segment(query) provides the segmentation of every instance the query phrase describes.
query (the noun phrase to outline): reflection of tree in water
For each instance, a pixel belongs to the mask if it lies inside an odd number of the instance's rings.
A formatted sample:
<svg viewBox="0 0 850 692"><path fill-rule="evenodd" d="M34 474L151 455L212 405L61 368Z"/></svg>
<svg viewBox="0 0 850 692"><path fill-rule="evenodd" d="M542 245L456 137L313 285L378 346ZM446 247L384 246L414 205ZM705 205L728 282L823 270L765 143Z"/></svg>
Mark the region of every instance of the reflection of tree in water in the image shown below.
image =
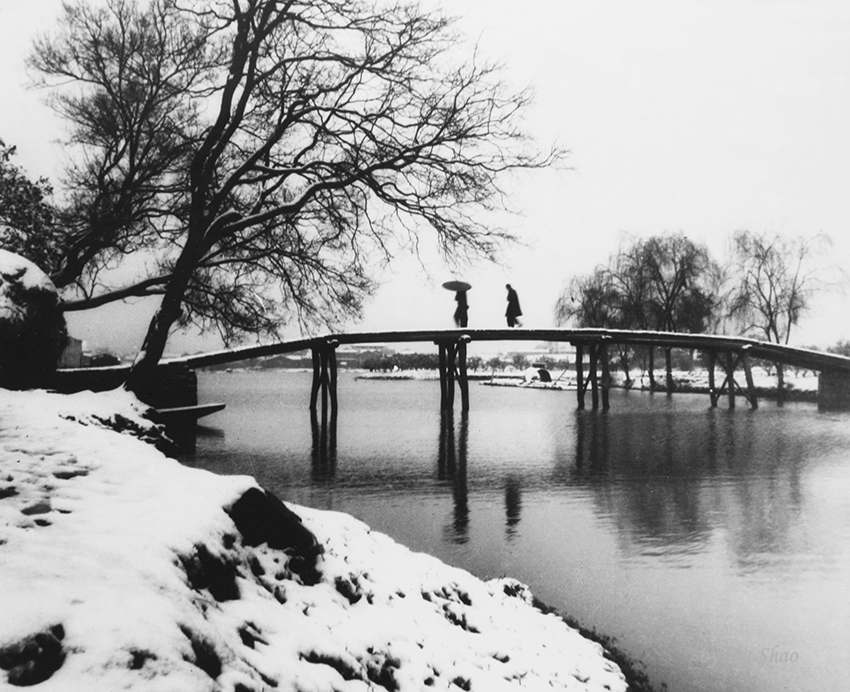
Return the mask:
<svg viewBox="0 0 850 692"><path fill-rule="evenodd" d="M316 411L311 411L311 431L312 435L311 462L312 480L317 481L328 481L333 480L336 471L337 457L337 413L334 409L329 416L325 410L320 419Z"/></svg>
<svg viewBox="0 0 850 692"><path fill-rule="evenodd" d="M604 515L614 520L624 549L643 551L655 548L675 548L683 552L697 550L709 540L712 531L721 526L728 531L738 562L742 566L794 550L793 529L802 511L801 468L806 458L806 444L775 419L759 418L760 412L731 412L718 408L696 415L677 411L611 414L576 412L575 459L570 482L587 486ZM555 475L563 476L563 466Z"/></svg>
<svg viewBox="0 0 850 692"><path fill-rule="evenodd" d="M777 556L806 551L805 538L796 530L800 527L804 501L802 485L802 470L810 451L804 441L780 425L766 430L761 426L751 426L727 447L720 456L728 468L726 473L739 475L721 506L718 501L718 511L724 512L738 566L746 571L775 562ZM731 455L737 445L736 456L750 463L736 467L732 463Z"/></svg>
<svg viewBox="0 0 850 692"><path fill-rule="evenodd" d="M461 413L459 440L455 441L454 417L452 412L443 412L441 418L438 457L438 478L443 481L451 481L453 486L454 516L450 529L452 541L463 544L468 541L469 515L467 473L468 417L468 412Z"/></svg>

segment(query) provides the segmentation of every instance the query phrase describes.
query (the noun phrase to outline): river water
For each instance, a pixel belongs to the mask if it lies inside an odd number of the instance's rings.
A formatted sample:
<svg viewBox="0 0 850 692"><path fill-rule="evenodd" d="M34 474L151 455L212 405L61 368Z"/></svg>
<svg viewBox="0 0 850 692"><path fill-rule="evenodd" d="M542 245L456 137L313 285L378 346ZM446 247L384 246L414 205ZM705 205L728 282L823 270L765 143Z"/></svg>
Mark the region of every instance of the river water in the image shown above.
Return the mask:
<svg viewBox="0 0 850 692"><path fill-rule="evenodd" d="M313 427L308 410L310 375L299 371L200 373L200 401L226 401L227 409L210 417L186 463L226 474L250 474L285 500L318 508L347 512L415 550L425 551L484 578L507 575L527 583L540 599L599 632L614 637L619 648L642 663L658 690L664 682L671 692L843 691L850 666L850 414L819 413L813 404L761 404L759 410L710 408L707 396L612 391L610 412L576 411L574 393L471 386L469 414L441 422L438 382L358 380L350 371L340 372L340 409L335 435Z"/></svg>

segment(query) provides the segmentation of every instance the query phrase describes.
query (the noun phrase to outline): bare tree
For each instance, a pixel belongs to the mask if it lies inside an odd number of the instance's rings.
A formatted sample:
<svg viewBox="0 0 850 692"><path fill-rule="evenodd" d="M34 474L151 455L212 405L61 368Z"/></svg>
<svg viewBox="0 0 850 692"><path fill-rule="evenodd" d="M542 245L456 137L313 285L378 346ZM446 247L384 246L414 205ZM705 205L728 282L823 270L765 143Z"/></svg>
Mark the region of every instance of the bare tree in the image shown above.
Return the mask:
<svg viewBox="0 0 850 692"><path fill-rule="evenodd" d="M827 240L822 235L809 240L799 237L784 237L777 234L759 233L743 230L733 235L734 280L735 286L730 297L729 312L740 323L743 333L753 332L771 342L788 344L793 327L810 306L811 298L823 285L810 263L817 245ZM784 389L784 372L782 364L777 363L777 377L780 390Z"/></svg>
<svg viewBox="0 0 850 692"><path fill-rule="evenodd" d="M84 154L67 176L71 199L64 262L54 279L78 295L66 309L86 308L129 296L163 296L127 385L142 381L161 358L171 325L190 322L220 329L227 340L245 333L272 333L293 318L305 329L356 314L371 290L370 269L402 246L418 247L423 229L430 229L440 250L449 257L492 256L507 234L485 227L479 212L501 206L500 174L551 165L562 156L558 149L539 155L516 124L530 94L509 91L501 81L499 67L460 50L449 19L404 2L379 3L368 0L153 0L142 6L136 0L107 0L104 7L66 5L57 34L36 41L30 63L55 90L54 105L72 124L72 142ZM105 269L138 252L146 257L145 269L131 282L114 285Z"/></svg>

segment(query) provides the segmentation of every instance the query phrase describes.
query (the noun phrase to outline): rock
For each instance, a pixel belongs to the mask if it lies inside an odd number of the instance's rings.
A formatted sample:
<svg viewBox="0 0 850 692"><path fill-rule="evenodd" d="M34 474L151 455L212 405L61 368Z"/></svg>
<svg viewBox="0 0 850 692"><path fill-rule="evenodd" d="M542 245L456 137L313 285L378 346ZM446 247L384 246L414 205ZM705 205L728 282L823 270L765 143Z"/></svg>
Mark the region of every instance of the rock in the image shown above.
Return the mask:
<svg viewBox="0 0 850 692"><path fill-rule="evenodd" d="M37 633L11 645L0 649L0 668L7 671L9 684L17 686L29 686L38 684L50 678L63 664L65 655L61 641L64 637L64 628L60 624L41 632Z"/></svg>
<svg viewBox="0 0 850 692"><path fill-rule="evenodd" d="M219 602L237 600L240 596L238 585L235 578L239 575L236 563L224 556L214 556L203 543L195 546L194 554L190 556L179 556L191 586L197 590L208 590L215 600Z"/></svg>
<svg viewBox="0 0 850 692"><path fill-rule="evenodd" d="M289 568L301 577L305 583L316 583L318 576L316 569L316 558L323 552L315 537L303 524L300 517L284 505L282 501L271 493L255 487L248 490L226 511L234 522L242 537L244 545L255 546L265 543L271 548L285 551L291 556Z"/></svg>

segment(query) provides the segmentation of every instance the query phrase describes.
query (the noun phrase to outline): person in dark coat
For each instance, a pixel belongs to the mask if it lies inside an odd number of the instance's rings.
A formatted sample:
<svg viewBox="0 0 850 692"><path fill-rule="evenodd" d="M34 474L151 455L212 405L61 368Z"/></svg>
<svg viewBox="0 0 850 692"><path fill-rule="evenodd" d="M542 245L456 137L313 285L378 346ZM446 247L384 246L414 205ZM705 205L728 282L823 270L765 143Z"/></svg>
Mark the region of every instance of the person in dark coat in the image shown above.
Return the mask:
<svg viewBox="0 0 850 692"><path fill-rule="evenodd" d="M454 316L456 325L461 328L466 328L468 323L468 307L466 291L456 291L455 299L457 302L457 307Z"/></svg>
<svg viewBox="0 0 850 692"><path fill-rule="evenodd" d="M506 284L507 294L507 303L506 318L508 327L512 327L521 326L519 318L522 314L517 293L511 286L510 284Z"/></svg>

